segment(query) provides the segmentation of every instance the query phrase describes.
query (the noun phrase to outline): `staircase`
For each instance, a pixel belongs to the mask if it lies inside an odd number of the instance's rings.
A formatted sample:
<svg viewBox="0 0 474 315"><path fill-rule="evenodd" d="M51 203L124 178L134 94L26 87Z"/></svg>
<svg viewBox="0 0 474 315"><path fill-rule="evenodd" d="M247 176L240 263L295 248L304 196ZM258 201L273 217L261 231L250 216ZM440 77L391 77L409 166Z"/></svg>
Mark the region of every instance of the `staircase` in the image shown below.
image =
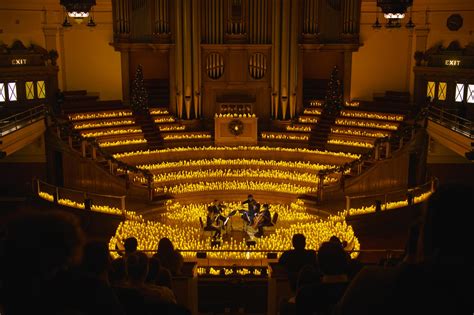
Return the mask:
<svg viewBox="0 0 474 315"><path fill-rule="evenodd" d="M144 136L147 141L149 149L153 150L163 147L163 139L152 117L148 111L144 112L138 112L134 113L135 117L135 121L141 128L143 132Z"/></svg>
<svg viewBox="0 0 474 315"><path fill-rule="evenodd" d="M323 112L318 123L312 131L310 137L310 148L319 149L325 149L326 144L328 140L329 135L331 131L331 126L334 125L336 118L339 114L339 112L330 114L324 111Z"/></svg>

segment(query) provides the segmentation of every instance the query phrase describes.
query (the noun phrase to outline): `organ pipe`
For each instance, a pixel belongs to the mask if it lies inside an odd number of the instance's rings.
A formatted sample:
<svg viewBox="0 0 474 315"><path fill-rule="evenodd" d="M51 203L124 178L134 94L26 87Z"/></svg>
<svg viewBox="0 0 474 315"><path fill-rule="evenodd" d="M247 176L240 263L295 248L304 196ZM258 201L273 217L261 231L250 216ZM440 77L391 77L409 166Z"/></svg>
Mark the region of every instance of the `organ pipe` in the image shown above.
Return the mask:
<svg viewBox="0 0 474 315"><path fill-rule="evenodd" d="M304 3L304 10L303 14L304 16L303 29L303 33L306 34L318 34L319 32L319 1L321 0L305 0Z"/></svg>
<svg viewBox="0 0 474 315"><path fill-rule="evenodd" d="M290 17L291 7L289 1L283 1L282 8L282 17L281 48L281 86L282 112L282 119L285 120L287 112L289 80L289 65L290 31Z"/></svg>
<svg viewBox="0 0 474 315"><path fill-rule="evenodd" d="M280 67L281 45L281 4L281 0L274 0L273 11L272 36L273 41L272 50L272 70L273 68L272 93L273 104L272 113L273 117L278 118L279 112L279 102L281 93L280 90L280 80L281 76Z"/></svg>
<svg viewBox="0 0 474 315"><path fill-rule="evenodd" d="M289 64L290 94L289 96L290 100L290 110L289 112L291 120L296 114L296 100L297 84L298 76L297 78L298 60L298 52L299 54L298 45L298 5L297 1L292 1L291 6L290 41L290 59Z"/></svg>
<svg viewBox="0 0 474 315"><path fill-rule="evenodd" d="M351 34L355 35L359 33L360 11L361 4L360 3L361 0L344 0L343 7L343 34Z"/></svg>
<svg viewBox="0 0 474 315"><path fill-rule="evenodd" d="M193 82L192 82L194 94L193 103L194 107L194 111L196 118L201 116L201 104L200 99L201 95L200 78L200 46L200 10L201 0L195 0L191 2L192 8L192 64Z"/></svg>
<svg viewBox="0 0 474 315"><path fill-rule="evenodd" d="M183 31L184 35L182 49L183 47L184 69L184 87L186 104L186 115L187 119L190 119L191 115L192 86L192 66L191 68L192 60L192 44L191 35L192 29L191 24L192 20L191 13L191 0L183 0Z"/></svg>
<svg viewBox="0 0 474 315"><path fill-rule="evenodd" d="M182 24L182 0L175 0L176 16L176 69L176 92L177 96L176 100L177 112L178 117L181 119L183 115L182 111L183 107L183 54L182 39L183 41Z"/></svg>

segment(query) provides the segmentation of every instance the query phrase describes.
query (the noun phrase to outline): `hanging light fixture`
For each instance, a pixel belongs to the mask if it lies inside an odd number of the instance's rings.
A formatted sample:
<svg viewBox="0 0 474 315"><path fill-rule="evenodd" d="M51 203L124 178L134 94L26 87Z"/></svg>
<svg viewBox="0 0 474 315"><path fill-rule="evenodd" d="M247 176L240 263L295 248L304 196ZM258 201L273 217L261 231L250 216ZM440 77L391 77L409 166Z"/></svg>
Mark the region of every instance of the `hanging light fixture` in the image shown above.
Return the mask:
<svg viewBox="0 0 474 315"><path fill-rule="evenodd" d="M84 19L88 18L91 10L94 5L96 5L96 0L60 0L60 4L65 8L68 17L73 18L78 24L82 23ZM66 19L65 22L66 24ZM89 22L90 24L90 19ZM64 22L63 25L64 27Z"/></svg>
<svg viewBox="0 0 474 315"><path fill-rule="evenodd" d="M377 30L381 28L382 26L380 22L379 21L379 16L378 7L376 10L376 20L372 26L373 29Z"/></svg>
<svg viewBox="0 0 474 315"><path fill-rule="evenodd" d="M401 21L405 16L407 9L413 5L413 0L377 0L376 3L377 7L380 7L385 19L387 20L386 28L397 28L401 27ZM411 15L411 10L410 12L410 19L406 26L407 28L411 28L416 27L412 20Z"/></svg>

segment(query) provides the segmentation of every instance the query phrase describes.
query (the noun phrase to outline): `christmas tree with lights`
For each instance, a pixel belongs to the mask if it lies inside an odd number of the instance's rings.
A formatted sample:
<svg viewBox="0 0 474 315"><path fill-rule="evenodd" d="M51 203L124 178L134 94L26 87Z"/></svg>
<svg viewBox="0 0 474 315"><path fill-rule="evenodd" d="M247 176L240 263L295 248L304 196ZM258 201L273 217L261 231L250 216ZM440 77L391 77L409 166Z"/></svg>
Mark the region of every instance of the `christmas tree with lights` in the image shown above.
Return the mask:
<svg viewBox="0 0 474 315"><path fill-rule="evenodd" d="M340 81L338 78L338 70L337 66L334 66L330 79L328 86L327 92L325 98L324 110L330 115L336 114L341 110L343 106L342 99L342 90Z"/></svg>
<svg viewBox="0 0 474 315"><path fill-rule="evenodd" d="M132 109L136 112L144 112L148 110L148 94L146 89L144 85L143 73L143 69L141 65L138 65L133 82L131 94L131 105Z"/></svg>

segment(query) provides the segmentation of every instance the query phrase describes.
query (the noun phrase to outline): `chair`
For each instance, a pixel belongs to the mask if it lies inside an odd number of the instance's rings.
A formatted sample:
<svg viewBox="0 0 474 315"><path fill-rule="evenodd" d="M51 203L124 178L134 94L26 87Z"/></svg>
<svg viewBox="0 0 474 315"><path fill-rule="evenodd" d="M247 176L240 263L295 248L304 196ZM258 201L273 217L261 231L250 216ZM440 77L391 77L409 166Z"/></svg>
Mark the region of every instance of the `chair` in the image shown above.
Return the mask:
<svg viewBox="0 0 474 315"><path fill-rule="evenodd" d="M206 236L207 233L207 236L211 237L213 231L210 231L206 230L202 219L203 218L199 217L200 226L201 230L201 237Z"/></svg>
<svg viewBox="0 0 474 315"><path fill-rule="evenodd" d="M273 224L270 226L264 226L263 229L264 233L267 232L273 232L275 231L275 227L278 219L278 214L276 211L273 215L271 222Z"/></svg>

